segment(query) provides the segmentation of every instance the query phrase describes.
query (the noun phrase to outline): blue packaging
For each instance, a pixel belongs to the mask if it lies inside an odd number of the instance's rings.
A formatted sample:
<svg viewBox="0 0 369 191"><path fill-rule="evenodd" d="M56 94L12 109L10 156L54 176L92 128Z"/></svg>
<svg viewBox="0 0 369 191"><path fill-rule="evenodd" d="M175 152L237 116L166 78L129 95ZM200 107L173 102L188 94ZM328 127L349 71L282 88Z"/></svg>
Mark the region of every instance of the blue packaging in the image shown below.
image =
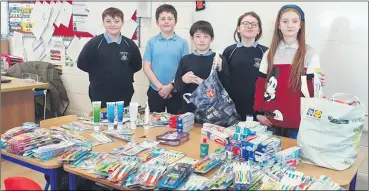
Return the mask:
<svg viewBox="0 0 369 191"><path fill-rule="evenodd" d="M122 123L123 122L124 106L124 101L118 101L117 103L116 101L117 111L117 119L118 123Z"/></svg>
<svg viewBox="0 0 369 191"><path fill-rule="evenodd" d="M100 119L103 120L107 119L107 112L101 112L100 115Z"/></svg>
<svg viewBox="0 0 369 191"><path fill-rule="evenodd" d="M271 158L277 153L280 151L281 151L282 146L281 143L281 139L277 137L272 137L268 139L259 144L257 149L255 152L255 158L256 162L261 162L267 160Z"/></svg>
<svg viewBox="0 0 369 191"><path fill-rule="evenodd" d="M183 122L182 118L177 118L176 125L176 130L179 132L183 132Z"/></svg>
<svg viewBox="0 0 369 191"><path fill-rule="evenodd" d="M108 118L107 116L108 120L108 129L114 129L114 125L115 113L115 102L107 102L107 114Z"/></svg>

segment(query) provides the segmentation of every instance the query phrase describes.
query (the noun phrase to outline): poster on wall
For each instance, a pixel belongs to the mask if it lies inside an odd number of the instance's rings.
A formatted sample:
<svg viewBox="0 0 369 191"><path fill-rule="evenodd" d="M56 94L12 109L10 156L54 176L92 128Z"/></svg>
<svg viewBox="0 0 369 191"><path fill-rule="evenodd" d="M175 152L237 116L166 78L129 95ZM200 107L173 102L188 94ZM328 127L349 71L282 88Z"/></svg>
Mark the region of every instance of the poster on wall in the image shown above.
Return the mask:
<svg viewBox="0 0 369 191"><path fill-rule="evenodd" d="M61 61L61 51L59 50L54 49L50 49L50 60L55 61Z"/></svg>
<svg viewBox="0 0 369 191"><path fill-rule="evenodd" d="M72 39L66 39L65 37L64 41L65 51L65 60L64 64L65 62L64 66L67 67L74 67L75 65L75 61L72 60L72 59L67 53L69 46L71 43Z"/></svg>
<svg viewBox="0 0 369 191"><path fill-rule="evenodd" d="M63 37L52 37L49 46L49 54L50 62L54 64L58 64L61 65L64 60L64 55L65 55L64 51L65 51L63 39Z"/></svg>
<svg viewBox="0 0 369 191"><path fill-rule="evenodd" d="M79 2L73 2L72 6L73 8L73 14L72 12L73 20L73 31L82 32L87 32L87 28L86 23L87 25L88 10L86 4L87 3Z"/></svg>
<svg viewBox="0 0 369 191"><path fill-rule="evenodd" d="M31 13L33 9L34 4L29 2L24 2L23 1L21 10L22 18L22 25L21 23L22 28L22 32L25 33L32 33L32 29L34 25L34 24L31 18Z"/></svg>
<svg viewBox="0 0 369 191"><path fill-rule="evenodd" d="M17 3L9 2L9 28L10 32L15 32L13 31L22 32L22 16L21 3Z"/></svg>

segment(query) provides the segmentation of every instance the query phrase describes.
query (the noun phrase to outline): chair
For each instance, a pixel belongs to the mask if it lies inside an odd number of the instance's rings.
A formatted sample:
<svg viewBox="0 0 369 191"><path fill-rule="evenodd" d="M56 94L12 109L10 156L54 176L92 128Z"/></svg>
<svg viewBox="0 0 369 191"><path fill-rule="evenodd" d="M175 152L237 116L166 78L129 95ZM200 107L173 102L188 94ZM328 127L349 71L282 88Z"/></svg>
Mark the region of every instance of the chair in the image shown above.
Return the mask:
<svg viewBox="0 0 369 191"><path fill-rule="evenodd" d="M36 88L38 89L33 89L34 93L34 98L43 96L44 98L43 118L45 121L46 117L47 99L47 89L42 89ZM23 79L30 83L40 82L39 77L37 74L27 73L22 73L22 79ZM36 112L37 114L37 109Z"/></svg>
<svg viewBox="0 0 369 191"><path fill-rule="evenodd" d="M42 190L41 186L37 183L31 179L24 177L10 177L4 180L5 190Z"/></svg>
<svg viewBox="0 0 369 191"><path fill-rule="evenodd" d="M47 91L49 90L45 89L33 89L34 93L34 97L39 97L44 96L44 111L43 109L44 119L43 117L44 121L46 118L46 114L47 98Z"/></svg>

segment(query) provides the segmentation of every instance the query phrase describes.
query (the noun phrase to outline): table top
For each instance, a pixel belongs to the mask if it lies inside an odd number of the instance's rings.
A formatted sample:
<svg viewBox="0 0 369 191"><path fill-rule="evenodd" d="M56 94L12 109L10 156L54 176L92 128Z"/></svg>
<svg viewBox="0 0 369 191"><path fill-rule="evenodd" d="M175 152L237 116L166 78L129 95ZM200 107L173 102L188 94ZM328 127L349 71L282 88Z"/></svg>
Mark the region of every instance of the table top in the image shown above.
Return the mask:
<svg viewBox="0 0 369 191"><path fill-rule="evenodd" d="M322 175L326 175L333 181L342 186L346 186L349 185L352 179L358 170L365 157L363 153L360 152L354 164L350 168L343 171L338 171L302 163L297 166L297 170L304 173L304 175L316 177L318 178ZM188 141L177 147L173 146L158 145L167 150L172 150L185 152L187 157L196 159L200 159L200 145L203 135L201 135L201 126L195 125L190 132L190 137ZM147 139L150 140L155 140L157 135L159 135L167 131L176 130L168 127L158 127L147 130L140 128L133 130L136 134L132 135L132 139L137 142L142 142ZM43 168L49 169L58 168L62 166L59 162L59 156L48 161L42 161L35 159L31 159L12 154L2 149L0 153ZM93 174L87 173L87 171L71 167L68 165L64 165L64 170L66 171L86 178L118 189L123 189L118 185L105 180L99 179ZM93 151L100 152L109 152L118 147L127 144L126 142L112 137L113 143L99 145L93 147ZM282 150L298 145L297 144L296 140L284 137L280 137L282 141ZM223 148L223 146L211 140L208 140L209 146L209 153L213 153L216 149ZM90 135L92 131L91 130L83 133L86 138L91 139ZM211 176L215 171L206 174L206 177ZM106 127L101 128L105 129Z"/></svg>
<svg viewBox="0 0 369 191"><path fill-rule="evenodd" d="M304 175L309 176L317 177L318 178L322 175L326 175L333 181L342 186L346 186L350 184L352 178L353 178L364 159L364 154L359 152L357 159L352 167L346 170L342 171L337 171L333 170L302 163L297 166L297 170L304 173ZM201 128L197 126L193 128L190 132L190 140L177 147L161 145L159 146L167 150L172 150L185 152L187 157L196 159L200 159L200 144L202 140L203 135L201 135ZM64 165L64 169L68 172L72 173L109 186L113 187L117 189L123 189L118 185L105 180L99 179L93 174L87 173L86 171L71 167L68 165ZM155 140L156 136L169 130L175 130L167 127L161 127L159 128L154 128L149 130L145 130L141 128L136 129L135 140L141 142L145 140L145 138L138 138L144 135L150 140ZM109 152L120 145L126 144L119 140L111 144L107 144L94 147L92 151L102 151ZM297 144L296 140L284 137L280 137L282 141L282 150L298 145ZM213 153L216 149L223 148L223 146L209 139L209 153ZM214 170L206 174L206 177L210 177L216 170Z"/></svg>
<svg viewBox="0 0 369 191"><path fill-rule="evenodd" d="M34 83L26 82L25 80L16 78L13 78L7 77L11 79L11 82L7 83L1 83L1 92L8 92L26 90L30 90L36 88L41 88L45 89L48 88L48 83L42 83L38 82Z"/></svg>
<svg viewBox="0 0 369 191"><path fill-rule="evenodd" d="M6 155L19 160L38 166L47 169L52 169L59 168L63 166L64 165L59 162L59 157L56 157L47 161L43 161L36 159L32 158L28 158L13 154L8 152L4 149L1 149L1 153L2 155ZM95 151L100 151L109 152L115 148L125 144L128 143L115 138L111 138L115 141L114 142L109 144L104 144L93 147L94 152ZM145 135L142 130L141 132L138 128L137 131L132 137L133 141L141 142L145 139L142 139L138 138ZM90 130L89 131L85 131L82 135L87 138L90 139L94 139L89 135L94 131ZM106 127L102 127L102 129L106 129Z"/></svg>

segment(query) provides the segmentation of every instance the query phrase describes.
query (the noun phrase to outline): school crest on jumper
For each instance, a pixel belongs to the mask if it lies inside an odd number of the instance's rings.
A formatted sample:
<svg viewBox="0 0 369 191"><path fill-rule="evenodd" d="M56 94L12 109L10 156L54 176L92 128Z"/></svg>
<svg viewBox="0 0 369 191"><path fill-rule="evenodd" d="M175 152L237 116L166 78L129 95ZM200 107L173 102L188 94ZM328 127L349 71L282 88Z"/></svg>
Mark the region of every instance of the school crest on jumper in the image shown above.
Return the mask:
<svg viewBox="0 0 369 191"><path fill-rule="evenodd" d="M254 64L255 67L258 68L260 67L261 59L259 58L254 58L255 63Z"/></svg>
<svg viewBox="0 0 369 191"><path fill-rule="evenodd" d="M120 52L121 58L121 60L125 61L128 60L128 53L126 52Z"/></svg>

